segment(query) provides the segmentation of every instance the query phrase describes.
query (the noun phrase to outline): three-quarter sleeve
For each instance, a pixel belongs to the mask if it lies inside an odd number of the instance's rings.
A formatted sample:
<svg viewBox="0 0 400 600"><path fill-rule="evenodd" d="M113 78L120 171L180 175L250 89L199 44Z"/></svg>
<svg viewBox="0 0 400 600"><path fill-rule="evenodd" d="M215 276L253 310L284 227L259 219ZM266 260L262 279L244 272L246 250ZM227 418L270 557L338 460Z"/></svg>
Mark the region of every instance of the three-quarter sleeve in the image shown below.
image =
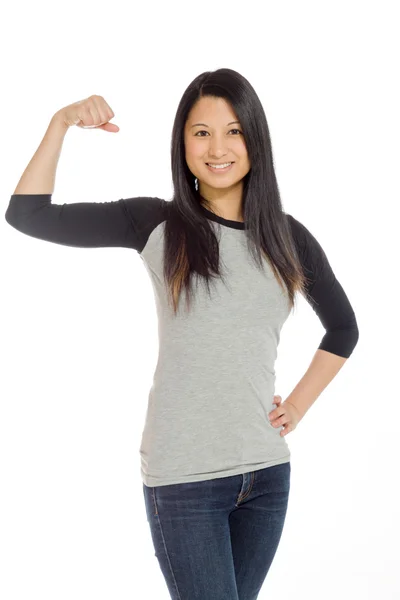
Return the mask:
<svg viewBox="0 0 400 600"><path fill-rule="evenodd" d="M302 265L304 273L309 280L306 286L307 296L307 301L311 306L325 329L325 333L318 348L345 358L350 356L358 342L359 334L355 313L343 288L336 276L321 245L306 227L291 215L287 215Z"/></svg>
<svg viewBox="0 0 400 600"><path fill-rule="evenodd" d="M107 202L83 202L58 204L52 203L52 194L16 194L11 197L5 216L6 221L17 230L27 235L46 241L68 246L84 248L111 247L119 247L132 248L140 251L143 245L143 234L146 217L161 207L162 199L150 197L138 197Z"/></svg>

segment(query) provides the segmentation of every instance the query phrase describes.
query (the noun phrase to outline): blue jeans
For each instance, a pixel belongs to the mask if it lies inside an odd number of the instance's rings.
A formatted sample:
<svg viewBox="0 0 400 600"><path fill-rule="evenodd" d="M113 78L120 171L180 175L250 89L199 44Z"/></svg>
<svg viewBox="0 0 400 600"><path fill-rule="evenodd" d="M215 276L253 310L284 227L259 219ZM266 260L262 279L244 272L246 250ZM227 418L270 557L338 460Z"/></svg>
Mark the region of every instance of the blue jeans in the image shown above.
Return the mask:
<svg viewBox="0 0 400 600"><path fill-rule="evenodd" d="M203 481L175 484L153 487L143 486L147 517L158 562L173 600L256 600L274 558L282 533L287 510L291 468L290 461L281 464L248 473Z"/></svg>

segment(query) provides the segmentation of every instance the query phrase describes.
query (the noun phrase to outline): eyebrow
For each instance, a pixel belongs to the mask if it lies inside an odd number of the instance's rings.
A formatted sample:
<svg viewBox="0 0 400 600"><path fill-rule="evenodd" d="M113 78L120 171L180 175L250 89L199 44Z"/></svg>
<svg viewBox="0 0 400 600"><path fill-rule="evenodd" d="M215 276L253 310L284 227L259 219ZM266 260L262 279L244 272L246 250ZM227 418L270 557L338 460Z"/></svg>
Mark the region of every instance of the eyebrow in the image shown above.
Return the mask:
<svg viewBox="0 0 400 600"><path fill-rule="evenodd" d="M191 128L197 126L199 126L210 127L204 123L198 123L193 125L192 124ZM228 126L232 124L236 124L236 123L240 124L240 121L234 121L229 123L225 126Z"/></svg>

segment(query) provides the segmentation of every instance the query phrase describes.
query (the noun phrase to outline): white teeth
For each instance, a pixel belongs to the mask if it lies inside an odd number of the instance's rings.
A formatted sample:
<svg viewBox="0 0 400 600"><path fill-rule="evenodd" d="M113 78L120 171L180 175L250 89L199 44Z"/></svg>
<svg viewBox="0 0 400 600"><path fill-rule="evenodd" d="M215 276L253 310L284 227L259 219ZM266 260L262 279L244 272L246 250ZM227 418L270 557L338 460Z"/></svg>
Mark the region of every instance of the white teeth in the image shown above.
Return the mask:
<svg viewBox="0 0 400 600"><path fill-rule="evenodd" d="M230 162L228 163L227 163L219 165L214 165L210 163L207 164L213 168L217 168L215 169L221 168L219 169L225 168L231 165L232 163Z"/></svg>

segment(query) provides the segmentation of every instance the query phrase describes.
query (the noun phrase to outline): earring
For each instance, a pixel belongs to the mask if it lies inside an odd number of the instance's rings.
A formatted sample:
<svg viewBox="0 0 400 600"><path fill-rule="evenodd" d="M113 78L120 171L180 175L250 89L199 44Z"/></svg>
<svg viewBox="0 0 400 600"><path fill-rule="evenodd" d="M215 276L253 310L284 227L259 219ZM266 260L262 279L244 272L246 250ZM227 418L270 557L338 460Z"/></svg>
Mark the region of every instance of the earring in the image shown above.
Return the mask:
<svg viewBox="0 0 400 600"><path fill-rule="evenodd" d="M195 178L195 186L196 192L198 189L198 180L199 179Z"/></svg>

